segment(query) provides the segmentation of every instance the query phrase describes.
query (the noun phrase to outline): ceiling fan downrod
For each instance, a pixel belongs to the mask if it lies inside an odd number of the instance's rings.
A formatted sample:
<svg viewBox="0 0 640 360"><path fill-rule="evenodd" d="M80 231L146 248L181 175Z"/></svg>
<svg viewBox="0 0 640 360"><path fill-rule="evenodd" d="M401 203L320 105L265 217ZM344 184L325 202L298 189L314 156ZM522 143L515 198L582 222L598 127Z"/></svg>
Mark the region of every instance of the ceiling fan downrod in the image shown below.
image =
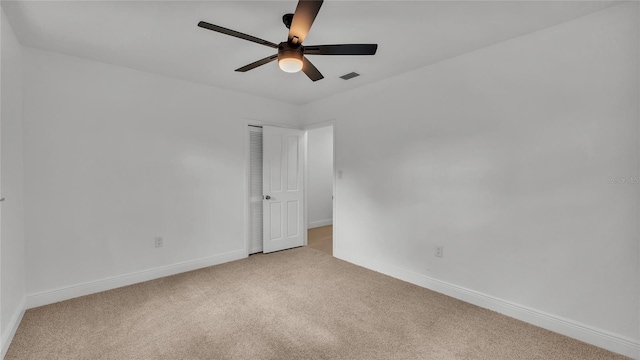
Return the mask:
<svg viewBox="0 0 640 360"><path fill-rule="evenodd" d="M290 13L283 15L282 20L287 29L290 29L292 22L294 14L293 13Z"/></svg>

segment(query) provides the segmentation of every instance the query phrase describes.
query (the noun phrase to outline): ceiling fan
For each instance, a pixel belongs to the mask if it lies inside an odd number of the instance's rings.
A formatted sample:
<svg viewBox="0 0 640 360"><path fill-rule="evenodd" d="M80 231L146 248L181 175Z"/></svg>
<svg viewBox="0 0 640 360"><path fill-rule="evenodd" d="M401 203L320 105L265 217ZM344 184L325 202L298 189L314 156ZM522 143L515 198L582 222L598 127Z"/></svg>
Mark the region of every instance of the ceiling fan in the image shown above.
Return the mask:
<svg viewBox="0 0 640 360"><path fill-rule="evenodd" d="M377 48L377 44L351 44L302 46L302 44L308 33L322 5L323 0L299 0L294 14L287 14L283 15L283 21L289 32L287 41L277 44L249 35L202 21L198 22L198 26L207 29L267 46L277 49L278 53L239 68L234 71L245 72L273 61L277 59L280 69L286 72L293 73L302 70L313 82L325 78L314 65L304 55L375 55Z"/></svg>

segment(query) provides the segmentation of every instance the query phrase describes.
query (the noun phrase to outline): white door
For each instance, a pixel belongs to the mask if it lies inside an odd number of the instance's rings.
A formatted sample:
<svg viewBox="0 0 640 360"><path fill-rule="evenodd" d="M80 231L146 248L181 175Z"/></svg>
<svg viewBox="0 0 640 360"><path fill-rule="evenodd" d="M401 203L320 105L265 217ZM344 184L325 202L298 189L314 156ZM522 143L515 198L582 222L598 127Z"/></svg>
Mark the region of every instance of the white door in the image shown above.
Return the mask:
<svg viewBox="0 0 640 360"><path fill-rule="evenodd" d="M263 133L263 252L267 253L304 245L303 202L303 154L304 132L300 130L263 126Z"/></svg>

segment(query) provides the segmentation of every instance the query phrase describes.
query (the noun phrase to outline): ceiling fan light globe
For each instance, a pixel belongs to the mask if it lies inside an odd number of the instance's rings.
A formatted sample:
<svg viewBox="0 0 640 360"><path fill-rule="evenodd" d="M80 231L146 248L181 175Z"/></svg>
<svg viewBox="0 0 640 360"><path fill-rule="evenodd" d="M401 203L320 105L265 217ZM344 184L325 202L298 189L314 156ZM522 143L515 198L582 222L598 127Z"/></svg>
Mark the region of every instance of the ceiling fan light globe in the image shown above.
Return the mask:
<svg viewBox="0 0 640 360"><path fill-rule="evenodd" d="M278 60L278 63L281 70L288 73L295 73L301 71L303 64L302 60L294 57L290 57L288 58L282 58Z"/></svg>

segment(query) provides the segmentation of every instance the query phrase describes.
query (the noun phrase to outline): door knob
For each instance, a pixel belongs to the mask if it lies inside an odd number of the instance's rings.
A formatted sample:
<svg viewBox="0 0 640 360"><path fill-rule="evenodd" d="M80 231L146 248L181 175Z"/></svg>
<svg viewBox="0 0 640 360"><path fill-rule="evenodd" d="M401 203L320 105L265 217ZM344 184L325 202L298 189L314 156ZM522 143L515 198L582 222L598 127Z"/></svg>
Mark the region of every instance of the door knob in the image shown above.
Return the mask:
<svg viewBox="0 0 640 360"><path fill-rule="evenodd" d="M268 195L266 196L265 197L266 200L270 200L272 198Z"/></svg>

